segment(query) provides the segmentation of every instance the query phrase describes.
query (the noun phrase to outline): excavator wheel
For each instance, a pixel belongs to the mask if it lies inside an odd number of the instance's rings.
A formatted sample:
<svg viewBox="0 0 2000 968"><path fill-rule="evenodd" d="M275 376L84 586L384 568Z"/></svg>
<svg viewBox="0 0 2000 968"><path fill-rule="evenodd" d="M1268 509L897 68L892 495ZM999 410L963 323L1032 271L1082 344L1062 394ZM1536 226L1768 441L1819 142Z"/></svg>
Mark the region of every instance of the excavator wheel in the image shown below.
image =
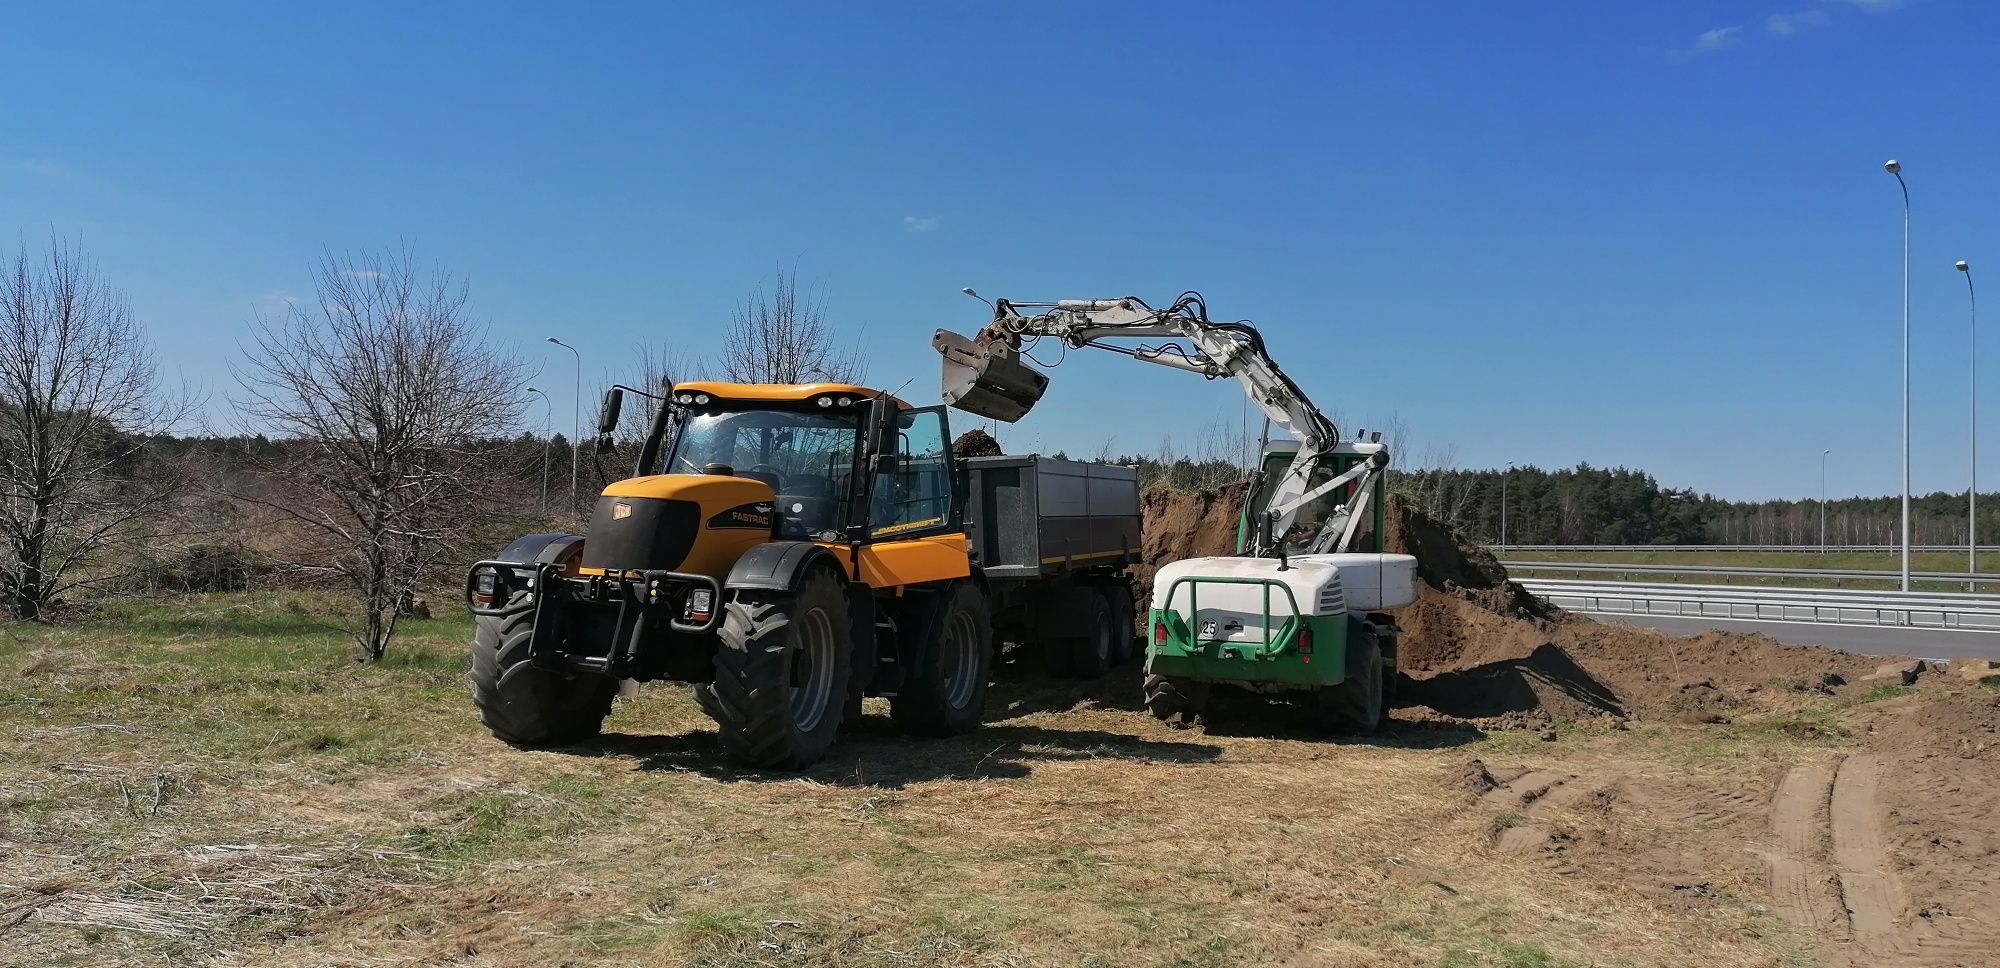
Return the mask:
<svg viewBox="0 0 2000 968"><path fill-rule="evenodd" d="M1147 710L1158 719L1180 729L1192 726L1206 704L1210 684L1180 677L1170 677L1148 673L1144 683L1144 697Z"/></svg>
<svg viewBox="0 0 2000 968"><path fill-rule="evenodd" d="M738 588L726 603L715 659L715 680L694 688L696 702L717 723L722 747L733 759L757 768L801 769L822 759L833 743L843 716L843 702L849 691L852 644L849 634L849 607L840 577L829 568L814 568L796 592Z"/></svg>
<svg viewBox="0 0 2000 968"><path fill-rule="evenodd" d="M510 597L506 614L478 616L475 623L470 681L474 703L485 725L497 739L519 746L555 746L571 744L598 735L611 708L619 684L608 677L586 673L567 674L526 663L535 611L529 604L529 591L520 591Z"/></svg>
<svg viewBox="0 0 2000 968"><path fill-rule="evenodd" d="M1337 685L1321 687L1315 696L1316 715L1320 728L1326 731L1359 734L1373 733L1385 721L1383 655L1376 635L1357 624L1350 627L1346 651L1346 669L1344 681Z"/></svg>
<svg viewBox="0 0 2000 968"><path fill-rule="evenodd" d="M992 660L991 625L985 595L975 583L959 582L947 592L933 640L927 644L922 657L891 701L891 716L905 731L922 736L944 736L970 732L981 724Z"/></svg>

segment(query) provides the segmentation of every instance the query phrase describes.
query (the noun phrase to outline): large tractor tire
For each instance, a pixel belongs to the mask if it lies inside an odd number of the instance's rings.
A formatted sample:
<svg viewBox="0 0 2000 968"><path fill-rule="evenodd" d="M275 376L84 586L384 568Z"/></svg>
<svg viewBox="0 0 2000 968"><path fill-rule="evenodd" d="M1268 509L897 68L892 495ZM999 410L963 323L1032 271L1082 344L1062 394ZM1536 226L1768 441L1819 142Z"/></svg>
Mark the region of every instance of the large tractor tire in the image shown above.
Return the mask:
<svg viewBox="0 0 2000 968"><path fill-rule="evenodd" d="M1346 650L1345 680L1340 685L1321 687L1315 697L1317 718L1321 728L1326 731L1365 734L1374 732L1383 722L1386 714L1384 699L1384 658L1375 633L1357 625L1351 625Z"/></svg>
<svg viewBox="0 0 2000 968"><path fill-rule="evenodd" d="M800 769L824 758L838 734L849 689L852 646L849 627L849 606L840 576L821 566L810 572L796 592L736 589L725 605L713 683L694 687L696 701L717 724L724 752L742 763L759 768Z"/></svg>
<svg viewBox="0 0 2000 968"><path fill-rule="evenodd" d="M1180 677L1170 677L1148 673L1144 682L1144 701L1149 713L1170 725L1183 728L1193 725L1205 706L1210 684Z"/></svg>
<svg viewBox="0 0 2000 968"><path fill-rule="evenodd" d="M959 582L947 593L932 641L928 642L916 668L911 669L891 702L891 716L905 731L922 736L949 736L976 730L982 720L992 661L991 627L986 596L973 582Z"/></svg>
<svg viewBox="0 0 2000 968"><path fill-rule="evenodd" d="M472 651L471 685L473 699L483 722L497 739L519 746L563 746L599 735L619 685L608 677L587 673L569 673L532 666L527 660L535 610L527 606L530 592L522 591L510 597L508 614L476 617Z"/></svg>

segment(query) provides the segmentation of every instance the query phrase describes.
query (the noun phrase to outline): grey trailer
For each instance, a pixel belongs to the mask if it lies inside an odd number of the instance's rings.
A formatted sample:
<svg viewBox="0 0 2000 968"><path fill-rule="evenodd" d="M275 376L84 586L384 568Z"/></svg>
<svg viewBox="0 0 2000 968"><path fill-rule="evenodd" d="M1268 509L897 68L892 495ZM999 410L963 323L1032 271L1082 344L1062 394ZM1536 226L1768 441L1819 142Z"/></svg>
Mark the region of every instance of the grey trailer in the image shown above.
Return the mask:
<svg viewBox="0 0 2000 968"><path fill-rule="evenodd" d="M974 561L988 581L996 639L1014 643L1039 645L1050 673L1092 679L1136 653L1135 616L1129 568L1141 560L1141 513L1137 472L1134 468L1034 455L969 458L962 461L967 478L966 524Z"/></svg>

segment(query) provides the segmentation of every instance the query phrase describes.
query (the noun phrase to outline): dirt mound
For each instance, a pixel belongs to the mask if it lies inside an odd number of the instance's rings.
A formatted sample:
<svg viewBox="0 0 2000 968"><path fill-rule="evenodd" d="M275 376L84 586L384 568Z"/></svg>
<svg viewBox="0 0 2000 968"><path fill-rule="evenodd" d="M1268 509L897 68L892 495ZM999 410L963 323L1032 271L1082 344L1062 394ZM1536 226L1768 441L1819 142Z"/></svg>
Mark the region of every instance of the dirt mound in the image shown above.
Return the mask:
<svg viewBox="0 0 2000 968"><path fill-rule="evenodd" d="M1640 715L1698 722L1724 722L1733 711L1763 705L1765 698L1791 690L1831 690L1830 681L1857 679L1882 661L1818 647L1788 646L1764 635L1713 631L1687 637L1596 621L1552 607L1507 579L1505 570L1488 551L1394 497L1388 512L1387 548L1419 558L1419 600L1396 616L1405 631L1398 662L1413 681L1412 698L1453 718L1543 720Z"/></svg>
<svg viewBox="0 0 2000 968"><path fill-rule="evenodd" d="M958 436L953 443L953 455L958 458L986 457L1003 455L1003 451L995 438L982 429L974 428Z"/></svg>
<svg viewBox="0 0 2000 968"><path fill-rule="evenodd" d="M1160 566L1185 558L1231 555L1235 553L1238 525L1248 487L1247 483L1235 483L1213 490L1186 492L1156 487L1142 494L1142 562L1132 569L1136 579L1135 597L1142 626L1151 596L1153 576Z"/></svg>

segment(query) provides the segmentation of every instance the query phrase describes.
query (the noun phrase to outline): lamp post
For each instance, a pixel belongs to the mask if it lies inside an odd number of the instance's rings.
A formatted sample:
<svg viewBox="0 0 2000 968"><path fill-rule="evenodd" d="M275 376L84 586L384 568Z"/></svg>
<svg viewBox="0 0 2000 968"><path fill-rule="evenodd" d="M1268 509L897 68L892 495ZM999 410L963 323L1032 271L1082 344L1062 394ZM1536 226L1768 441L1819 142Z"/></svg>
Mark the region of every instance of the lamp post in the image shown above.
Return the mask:
<svg viewBox="0 0 2000 968"><path fill-rule="evenodd" d="M544 437L542 460L541 489L541 510L543 514L547 513L549 459L549 449L552 444L550 423L552 422L552 402L545 392L534 387L527 387L526 392L539 396L545 404Z"/></svg>
<svg viewBox="0 0 2000 968"><path fill-rule="evenodd" d="M1902 481L1900 571L1900 589L1905 592L1911 591L1911 495L1910 472L1910 428L1909 271L1910 207L1907 185L1902 176L1899 162L1892 159L1884 163L1884 169L1897 179L1903 198L1903 348L1902 376Z"/></svg>
<svg viewBox="0 0 2000 968"><path fill-rule="evenodd" d="M1827 500L1827 459L1830 454L1830 449L1823 449L1822 454L1822 467L1820 497L1820 551L1822 555L1826 554L1826 522Z"/></svg>
<svg viewBox="0 0 2000 968"><path fill-rule="evenodd" d="M1965 277L1968 288L1970 317L1969 324L1969 372L1971 379L1969 395L1969 435L1970 467L1968 495L1968 574L1977 572L1976 502L1977 484L1977 436L1976 431L1977 409L1976 356L1977 344L1976 321L1976 295L1968 261L1960 260L1954 265ZM1976 583L1968 582L1968 591L1976 591Z"/></svg>
<svg viewBox="0 0 2000 968"><path fill-rule="evenodd" d="M568 349L576 359L576 369L573 399L573 425L572 434L569 442L572 460L572 474L570 504L572 512L576 509L578 497L578 473L580 421L581 369L580 353L573 347L552 336L546 338L546 342Z"/></svg>
<svg viewBox="0 0 2000 968"><path fill-rule="evenodd" d="M1508 461L1502 478L1503 490L1503 497L1501 521L1500 550L1503 555L1507 549L1508 492L1508 484L1515 462Z"/></svg>

